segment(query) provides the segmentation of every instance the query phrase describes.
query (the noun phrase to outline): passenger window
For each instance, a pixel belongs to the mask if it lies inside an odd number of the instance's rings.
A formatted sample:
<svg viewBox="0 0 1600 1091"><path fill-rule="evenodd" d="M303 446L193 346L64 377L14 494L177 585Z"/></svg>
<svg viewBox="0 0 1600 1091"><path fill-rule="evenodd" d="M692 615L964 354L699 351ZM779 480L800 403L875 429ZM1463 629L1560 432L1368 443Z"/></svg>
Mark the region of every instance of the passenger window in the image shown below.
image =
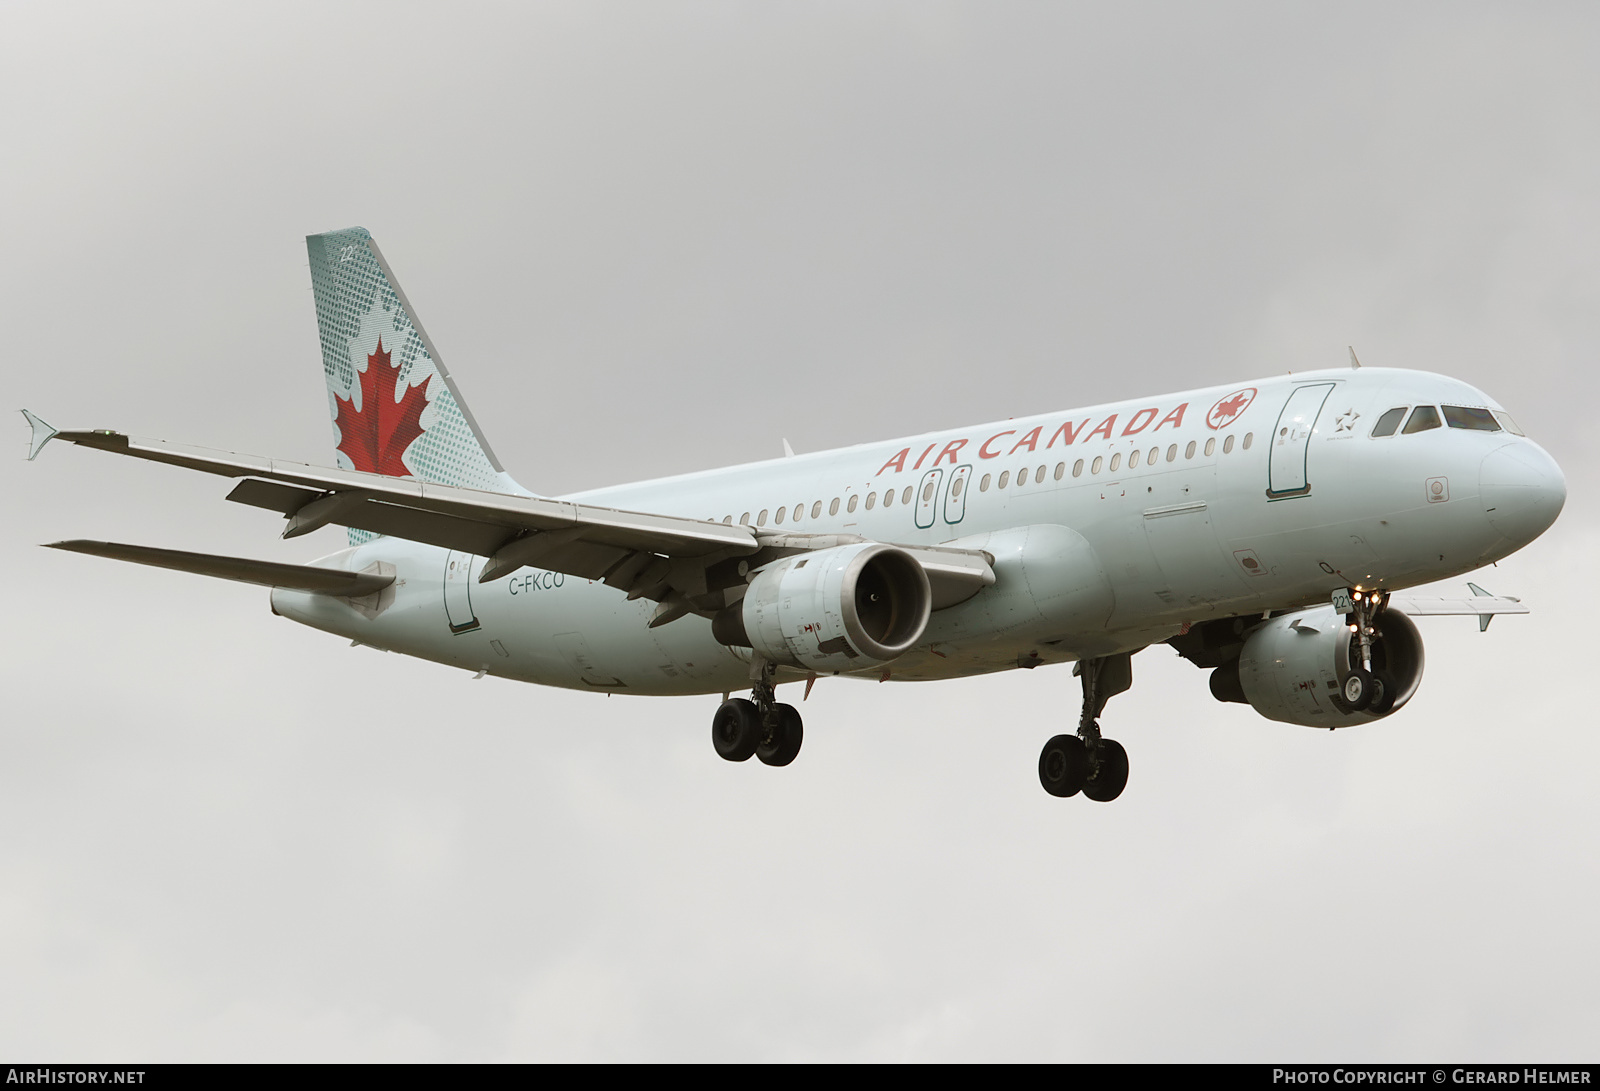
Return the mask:
<svg viewBox="0 0 1600 1091"><path fill-rule="evenodd" d="M1019 487L1026 484L1028 480L1029 472L1028 468L1025 467L1018 471L1016 483Z"/></svg>
<svg viewBox="0 0 1600 1091"><path fill-rule="evenodd" d="M802 502L795 505L792 515L793 521L798 522L804 514L805 504Z"/></svg>
<svg viewBox="0 0 1600 1091"><path fill-rule="evenodd" d="M991 483L991 475L986 473L982 478L980 482L980 492L987 492Z"/></svg>
<svg viewBox="0 0 1600 1091"><path fill-rule="evenodd" d="M750 513L746 512L741 515L740 520L741 525L750 526Z"/></svg>
<svg viewBox="0 0 1600 1091"><path fill-rule="evenodd" d="M1403 434L1411 434L1423 431L1439 428L1441 424L1438 412L1432 405L1421 405L1414 409L1403 430Z"/></svg>
<svg viewBox="0 0 1600 1091"><path fill-rule="evenodd" d="M836 516L838 513L840 505L840 498L833 498L830 504L829 511L829 516Z"/></svg>
<svg viewBox="0 0 1600 1091"><path fill-rule="evenodd" d="M762 509L759 514L757 524L759 526L763 526L766 524L768 517L768 513L767 509Z"/></svg>
<svg viewBox="0 0 1600 1091"><path fill-rule="evenodd" d="M1084 468L1084 459L1077 459L1074 465L1072 473L1075 478L1081 476Z"/></svg>
<svg viewBox="0 0 1600 1091"><path fill-rule="evenodd" d="M852 494L848 499L846 507L848 513L854 513L857 509L859 498L859 494Z"/></svg>
<svg viewBox="0 0 1600 1091"><path fill-rule="evenodd" d="M1525 434L1520 428L1509 414L1501 410L1497 410L1493 412L1495 417L1506 430L1517 436L1524 436Z"/></svg>
<svg viewBox="0 0 1600 1091"><path fill-rule="evenodd" d="M874 508L876 499L876 492L869 492L866 499L865 508L869 511Z"/></svg>
<svg viewBox="0 0 1600 1091"><path fill-rule="evenodd" d="M1147 458L1147 464L1154 465L1159 461L1160 453L1159 447L1150 448ZM1176 452L1175 446L1173 452L1174 456Z"/></svg>
<svg viewBox="0 0 1600 1091"><path fill-rule="evenodd" d="M731 514L724 517L723 524L726 525L732 525L732 518Z"/></svg>
<svg viewBox="0 0 1600 1091"><path fill-rule="evenodd" d="M1114 453L1111 459L1109 467L1109 472L1116 473L1118 470L1122 457L1120 453Z"/></svg>
<svg viewBox="0 0 1600 1091"><path fill-rule="evenodd" d="M1055 469L1054 475L1054 479L1058 481L1062 480L1064 477L1066 468L1066 464L1064 461L1059 463Z"/></svg>
<svg viewBox="0 0 1600 1091"><path fill-rule="evenodd" d="M1444 405L1442 408L1447 427L1494 432L1502 430L1490 411L1486 409Z"/></svg>
<svg viewBox="0 0 1600 1091"><path fill-rule="evenodd" d="M1193 459L1196 453L1196 441L1189 441L1185 450L1184 458L1187 460ZM1169 452L1169 461L1173 461L1172 454L1174 452Z"/></svg>
<svg viewBox="0 0 1600 1091"><path fill-rule="evenodd" d="M886 508L893 504L895 497L895 489L889 489L885 491L882 503L882 506Z"/></svg>
<svg viewBox="0 0 1600 1091"><path fill-rule="evenodd" d="M901 503L906 504L910 502L912 495L912 486L907 486L902 490Z"/></svg>
<svg viewBox="0 0 1600 1091"><path fill-rule="evenodd" d="M1128 465L1130 469L1136 468L1139 464L1141 453L1139 450L1134 450L1130 455Z"/></svg>
<svg viewBox="0 0 1600 1091"><path fill-rule="evenodd" d="M1374 427L1371 434L1374 438L1391 436L1395 433L1405 415L1407 407L1402 406L1390 409L1381 415Z"/></svg>
<svg viewBox="0 0 1600 1091"><path fill-rule="evenodd" d="M785 520L787 509L779 507L781 508L775 510L774 523L777 525L781 525Z"/></svg>
<svg viewBox="0 0 1600 1091"><path fill-rule="evenodd" d="M1247 450L1251 447L1253 439L1253 432L1246 433L1243 439L1243 449Z"/></svg>
<svg viewBox="0 0 1600 1091"><path fill-rule="evenodd" d="M1091 474L1097 475L1101 470L1103 462L1104 461L1102 456L1096 456L1093 461L1091 468Z"/></svg>
<svg viewBox="0 0 1600 1091"><path fill-rule="evenodd" d="M1005 471L1000 474L997 484L997 488L1001 490L1005 489L1008 484L1010 476L1010 471Z"/></svg>
<svg viewBox="0 0 1600 1091"><path fill-rule="evenodd" d="M1047 466L1042 465L1036 468L1034 479L1037 483L1045 483Z"/></svg>
<svg viewBox="0 0 1600 1091"><path fill-rule="evenodd" d="M1215 436L1207 439L1204 449L1204 456L1211 457L1215 454L1216 443Z"/></svg>
<svg viewBox="0 0 1600 1091"><path fill-rule="evenodd" d="M1224 454L1231 453L1234 445L1234 438L1231 434L1225 437L1222 449Z"/></svg>
<svg viewBox="0 0 1600 1091"><path fill-rule="evenodd" d="M811 519L816 519L820 517L821 513L822 502L820 500L813 503L811 514ZM836 512L838 504L838 500L833 500L833 510Z"/></svg>

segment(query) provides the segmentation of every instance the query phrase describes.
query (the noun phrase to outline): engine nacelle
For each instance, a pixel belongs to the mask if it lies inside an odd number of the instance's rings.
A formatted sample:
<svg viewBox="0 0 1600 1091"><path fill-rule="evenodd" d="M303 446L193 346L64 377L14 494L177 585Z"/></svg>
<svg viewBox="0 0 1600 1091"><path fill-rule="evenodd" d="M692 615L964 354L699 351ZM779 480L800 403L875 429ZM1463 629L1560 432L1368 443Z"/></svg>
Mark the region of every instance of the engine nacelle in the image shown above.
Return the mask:
<svg viewBox="0 0 1600 1091"><path fill-rule="evenodd" d="M879 543L857 543L785 558L765 566L754 574L741 602L727 608L713 620L713 633L723 644L748 647L772 662L823 672L857 670L889 662L910 649L924 634L931 611L932 597L928 579L919 562L902 550Z"/></svg>
<svg viewBox="0 0 1600 1091"><path fill-rule="evenodd" d="M1373 672L1384 684L1382 701L1364 711L1352 711L1340 693L1353 668L1359 666L1359 645L1344 618L1328 605L1272 618L1248 633L1238 660L1238 680L1246 701L1259 713L1269 719L1311 727L1335 728L1380 720L1405 704L1419 687L1424 665L1423 643L1415 624L1401 612L1387 609L1376 617L1372 654Z"/></svg>

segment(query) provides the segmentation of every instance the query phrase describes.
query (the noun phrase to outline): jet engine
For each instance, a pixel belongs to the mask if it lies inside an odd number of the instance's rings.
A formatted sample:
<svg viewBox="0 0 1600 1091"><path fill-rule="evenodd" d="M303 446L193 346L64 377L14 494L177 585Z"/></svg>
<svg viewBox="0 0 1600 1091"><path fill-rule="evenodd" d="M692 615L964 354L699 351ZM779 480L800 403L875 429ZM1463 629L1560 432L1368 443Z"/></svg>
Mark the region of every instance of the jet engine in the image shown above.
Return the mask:
<svg viewBox="0 0 1600 1091"><path fill-rule="evenodd" d="M1361 674L1360 646L1351 625L1329 605L1274 617L1247 633L1236 666L1236 679L1225 677L1236 665L1220 668L1212 681L1213 692L1223 700L1242 698L1265 718L1311 727L1336 728L1379 720L1402 707L1418 689L1424 666L1423 641L1413 621L1398 610L1385 609L1374 618L1371 656L1373 685L1350 684L1353 675ZM1362 692L1362 708L1352 707L1345 694Z"/></svg>
<svg viewBox="0 0 1600 1091"><path fill-rule="evenodd" d="M889 662L910 649L923 635L931 612L932 596L926 572L910 554L891 546L871 542L846 545L784 558L753 572L742 600L726 608L713 619L713 635L724 645L749 647L772 662L822 672L857 670Z"/></svg>

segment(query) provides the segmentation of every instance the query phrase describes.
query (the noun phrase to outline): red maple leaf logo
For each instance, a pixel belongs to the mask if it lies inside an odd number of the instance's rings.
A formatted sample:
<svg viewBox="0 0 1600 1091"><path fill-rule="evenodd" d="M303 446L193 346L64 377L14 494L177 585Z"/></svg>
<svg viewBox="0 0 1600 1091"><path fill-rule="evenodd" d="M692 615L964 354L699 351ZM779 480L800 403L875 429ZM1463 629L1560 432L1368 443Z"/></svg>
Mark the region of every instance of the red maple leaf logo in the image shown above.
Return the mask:
<svg viewBox="0 0 1600 1091"><path fill-rule="evenodd" d="M1207 416L1207 424L1214 429L1219 428L1233 420L1252 402L1256 392L1254 388L1247 388L1221 399L1212 407Z"/></svg>
<svg viewBox="0 0 1600 1091"><path fill-rule="evenodd" d="M385 351L380 337L375 353L369 355L366 370L359 373L362 409L356 411L353 397L348 399L335 396L337 413L335 422L341 436L338 448L348 456L355 469L395 477L413 476L401 461L405 451L424 432L419 419L428 402L426 395L432 375L419 386L407 387L398 403L395 397L399 366L391 364L392 353Z"/></svg>

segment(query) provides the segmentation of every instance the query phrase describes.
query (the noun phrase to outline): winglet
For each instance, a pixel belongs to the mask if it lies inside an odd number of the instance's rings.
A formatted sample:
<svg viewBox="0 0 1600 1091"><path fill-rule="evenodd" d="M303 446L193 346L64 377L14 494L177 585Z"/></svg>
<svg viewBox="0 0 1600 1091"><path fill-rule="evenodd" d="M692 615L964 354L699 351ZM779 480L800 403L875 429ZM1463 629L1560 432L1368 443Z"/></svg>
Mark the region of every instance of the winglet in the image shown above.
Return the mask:
<svg viewBox="0 0 1600 1091"><path fill-rule="evenodd" d="M31 427L31 438L27 460L34 460L41 449L48 441L59 434L59 430L43 421L24 408L22 412Z"/></svg>
<svg viewBox="0 0 1600 1091"><path fill-rule="evenodd" d="M1475 597L1494 597L1492 594L1474 583L1468 582L1467 586L1473 592ZM1486 631L1494 616L1493 614L1479 614L1480 626L1480 632Z"/></svg>

